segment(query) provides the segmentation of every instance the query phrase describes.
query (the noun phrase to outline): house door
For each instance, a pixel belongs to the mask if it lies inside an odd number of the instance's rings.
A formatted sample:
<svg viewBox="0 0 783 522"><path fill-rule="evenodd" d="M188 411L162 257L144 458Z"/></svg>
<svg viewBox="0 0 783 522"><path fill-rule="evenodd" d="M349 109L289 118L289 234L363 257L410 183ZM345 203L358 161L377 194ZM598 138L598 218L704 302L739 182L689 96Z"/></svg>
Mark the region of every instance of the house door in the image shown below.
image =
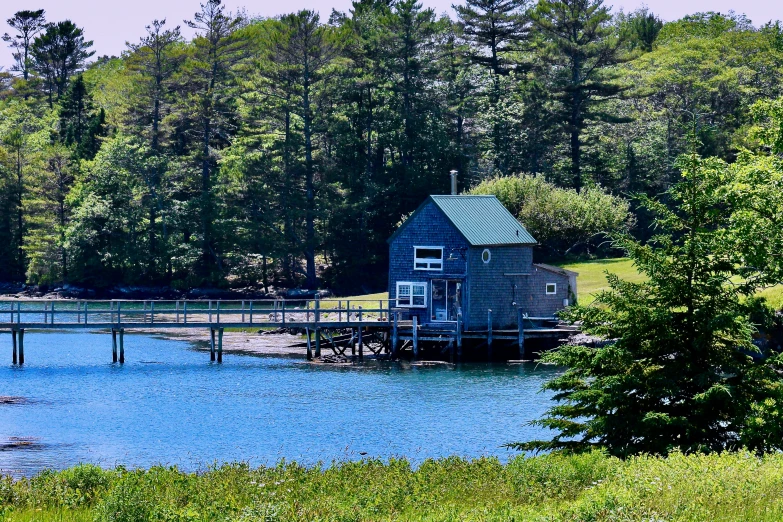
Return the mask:
<svg viewBox="0 0 783 522"><path fill-rule="evenodd" d="M443 280L432 280L431 285L431 321L438 322L457 322L457 312L461 307L461 298L462 282L458 280Z"/></svg>

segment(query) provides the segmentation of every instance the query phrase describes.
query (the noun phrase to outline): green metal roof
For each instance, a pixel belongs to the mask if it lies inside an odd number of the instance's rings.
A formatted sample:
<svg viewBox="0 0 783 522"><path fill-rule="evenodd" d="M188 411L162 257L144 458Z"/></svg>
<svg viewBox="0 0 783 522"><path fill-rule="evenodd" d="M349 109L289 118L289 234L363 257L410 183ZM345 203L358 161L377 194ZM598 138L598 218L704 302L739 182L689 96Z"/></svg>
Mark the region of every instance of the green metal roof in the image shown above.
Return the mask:
<svg viewBox="0 0 783 522"><path fill-rule="evenodd" d="M538 243L530 234L502 204L495 196L487 195L437 195L428 197L419 207L394 233L388 240L390 244L397 236L428 203L433 202L472 246L524 245L534 245Z"/></svg>
<svg viewBox="0 0 783 522"><path fill-rule="evenodd" d="M519 222L502 204L494 195L437 195L429 197L441 210L472 246L509 245L523 244L529 245L538 243Z"/></svg>

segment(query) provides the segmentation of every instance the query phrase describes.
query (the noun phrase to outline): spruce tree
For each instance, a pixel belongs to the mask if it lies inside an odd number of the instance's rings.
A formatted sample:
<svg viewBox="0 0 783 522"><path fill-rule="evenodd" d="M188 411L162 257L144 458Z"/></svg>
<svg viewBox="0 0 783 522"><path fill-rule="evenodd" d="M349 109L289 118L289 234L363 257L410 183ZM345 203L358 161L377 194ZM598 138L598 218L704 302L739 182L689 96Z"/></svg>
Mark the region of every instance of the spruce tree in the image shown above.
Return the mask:
<svg viewBox="0 0 783 522"><path fill-rule="evenodd" d="M82 75L78 75L70 84L61 101L59 114L60 122L60 138L63 144L74 149L74 159L92 159L100 147L99 138L105 135L105 113L103 109L96 109L91 96Z"/></svg>
<svg viewBox="0 0 783 522"><path fill-rule="evenodd" d="M646 280L636 284L608 275L610 289L599 293L593 306L573 308L563 315L568 321L581 322L583 330L606 340L600 347L567 345L546 354L543 360L567 367L567 371L543 386L555 393L556 405L536 424L558 432L552 439L511 445L519 449L584 451L597 446L620 458L643 453L665 455L672 451L707 452L748 448L759 452L783 449L782 439L758 435L762 432L778 432L783 384L780 355L758 352L751 339L760 317L771 317L771 312L752 296L767 280L762 272L747 273L746 251L739 236L753 236L737 229L736 218L755 211L730 193L733 171L724 162L691 154L678 161L683 177L666 194L670 205L642 197L643 206L656 215L653 226L657 233L646 245L630 237L621 237L616 244L625 250ZM744 184L738 191L744 194L752 185ZM765 420L777 425L758 428Z"/></svg>

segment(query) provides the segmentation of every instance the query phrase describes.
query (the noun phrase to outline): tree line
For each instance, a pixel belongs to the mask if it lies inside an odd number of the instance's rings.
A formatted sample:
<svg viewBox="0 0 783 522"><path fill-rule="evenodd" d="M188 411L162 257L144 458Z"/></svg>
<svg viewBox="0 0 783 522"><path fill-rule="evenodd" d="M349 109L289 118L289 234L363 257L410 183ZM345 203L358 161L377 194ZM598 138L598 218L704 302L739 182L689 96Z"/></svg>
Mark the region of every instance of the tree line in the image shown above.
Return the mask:
<svg viewBox="0 0 783 522"><path fill-rule="evenodd" d="M227 11L219 0L207 0L185 24L196 33L189 41L172 21L153 20L119 57L94 57L93 44L74 21L48 22L44 10L16 12L3 39L12 48L14 63L0 80L0 278L39 284L67 283L100 288L116 285L310 287L325 285L347 293L385 287L387 240L399 221L432 193L448 193L448 170L459 170L461 188L493 193L511 187L505 179L516 175L521 192L535 190L542 209L531 201L515 203L552 241L547 256L584 251L598 224L628 229L644 240L651 218L646 209L624 199L633 194L659 195L677 179L676 161L694 133L699 153L731 162L755 138L749 132L750 106L780 96L783 34L778 22L755 27L744 16L700 13L666 24L646 9L613 15L601 0L470 0L456 6L453 20L413 0L358 0L347 13L333 11L326 21L310 10L264 19ZM548 230L547 207L556 206L568 240ZM575 232L564 209L577 207L585 226ZM623 210L595 218L608 205Z"/></svg>

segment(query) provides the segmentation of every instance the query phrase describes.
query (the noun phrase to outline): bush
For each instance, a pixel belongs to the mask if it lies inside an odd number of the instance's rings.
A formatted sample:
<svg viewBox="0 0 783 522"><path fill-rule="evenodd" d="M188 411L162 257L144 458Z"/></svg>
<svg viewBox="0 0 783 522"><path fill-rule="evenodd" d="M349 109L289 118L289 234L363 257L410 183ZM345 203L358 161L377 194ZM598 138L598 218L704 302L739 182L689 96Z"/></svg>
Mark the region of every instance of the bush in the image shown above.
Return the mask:
<svg viewBox="0 0 783 522"><path fill-rule="evenodd" d="M605 235L627 231L634 225L634 219L629 212L629 202L622 198L607 193L597 186L584 188L581 192L560 188L548 182L542 177L521 175L509 177L497 177L483 182L470 190L471 194L495 195L514 216L520 221L539 243L546 253L559 256L595 246L605 239Z"/></svg>

